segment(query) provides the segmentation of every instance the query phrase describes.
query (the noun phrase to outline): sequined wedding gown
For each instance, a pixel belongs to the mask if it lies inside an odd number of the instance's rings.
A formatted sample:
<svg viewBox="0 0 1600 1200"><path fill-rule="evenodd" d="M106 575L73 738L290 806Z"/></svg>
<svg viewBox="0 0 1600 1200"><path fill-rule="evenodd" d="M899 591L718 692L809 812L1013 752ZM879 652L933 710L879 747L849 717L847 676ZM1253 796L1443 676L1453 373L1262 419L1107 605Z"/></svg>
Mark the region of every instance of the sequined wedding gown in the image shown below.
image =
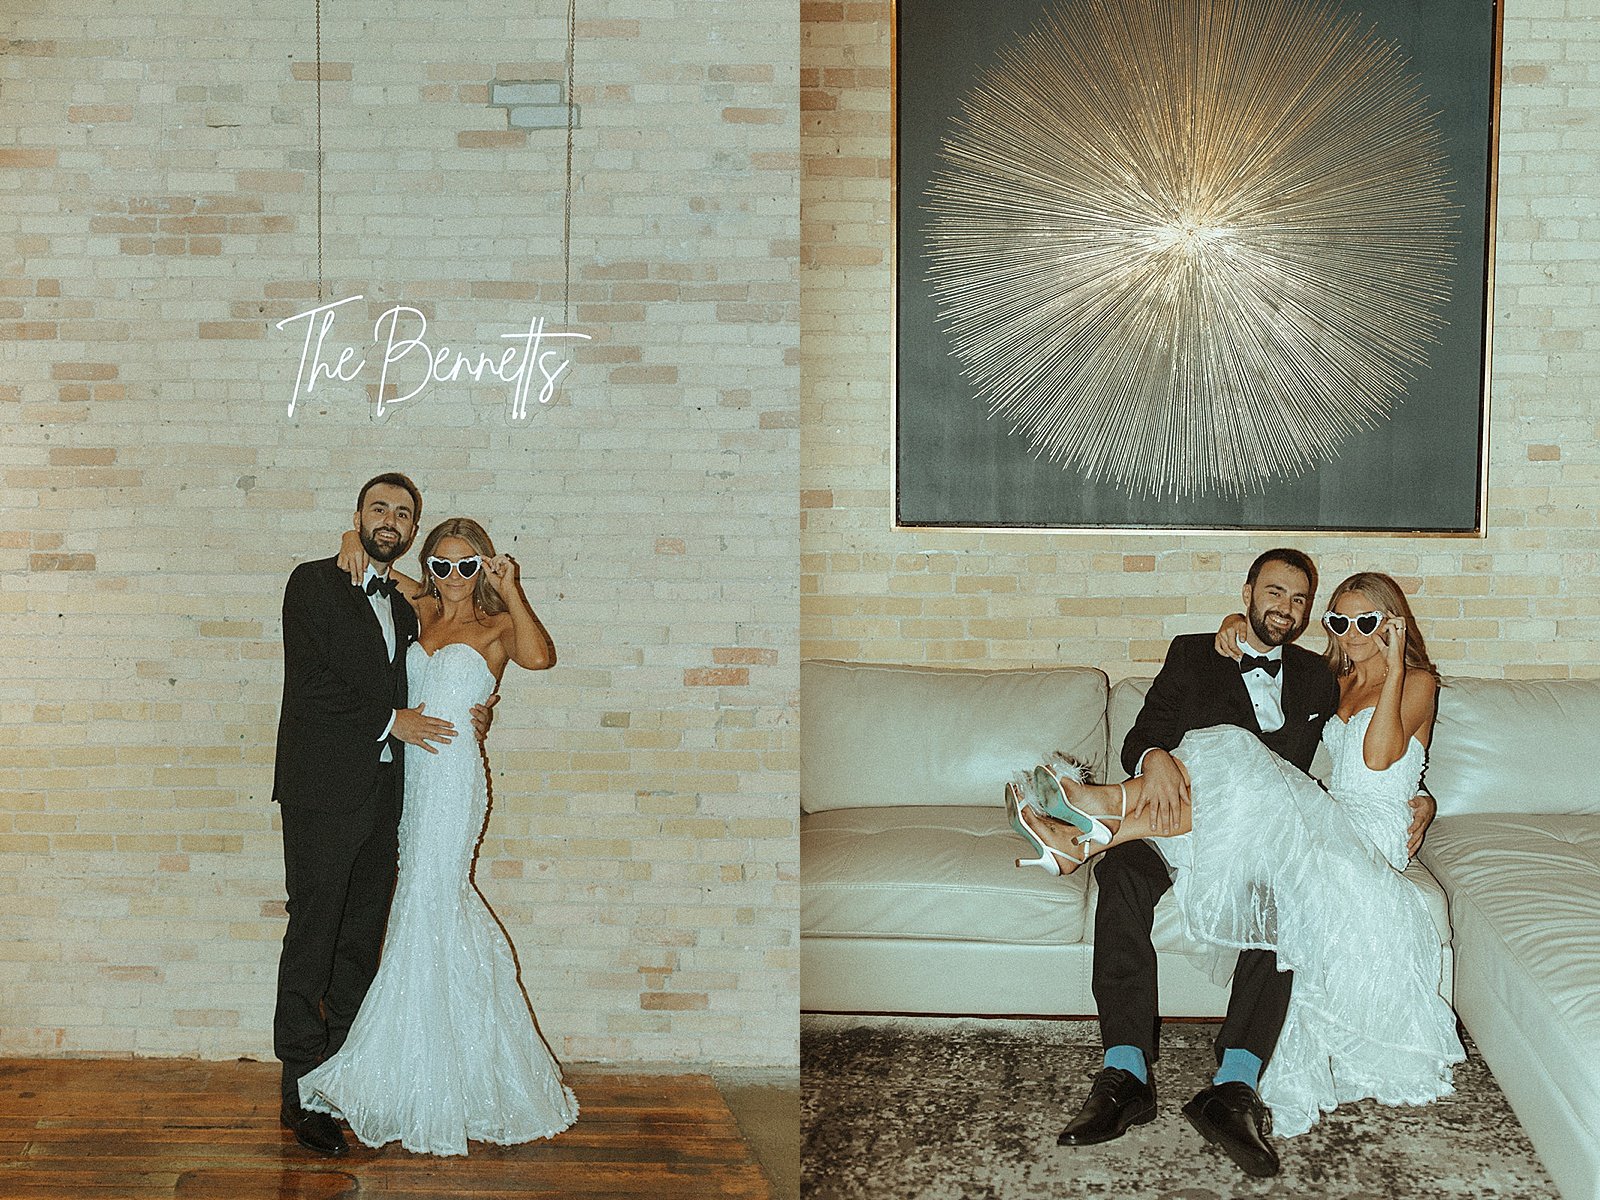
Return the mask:
<svg viewBox="0 0 1600 1200"><path fill-rule="evenodd" d="M1451 1092L1451 1065L1464 1060L1453 1011L1438 994L1443 956L1435 927L1419 889L1401 875L1407 862L1406 835L1425 753L1414 739L1400 760L1381 772L1366 767L1361 746L1374 710L1366 708L1347 723L1332 717L1322 733L1333 762L1327 791L1238 727L1222 726L1189 732L1175 752L1191 775L1193 832L1155 842L1173 867L1175 897L1189 937L1217 947L1275 949L1280 968L1295 972L1287 1018L1259 1087L1279 1135L1302 1133L1338 1104L1370 1097L1388 1105L1423 1104Z"/></svg>
<svg viewBox="0 0 1600 1200"><path fill-rule="evenodd" d="M299 1081L303 1107L343 1116L361 1142L373 1147L397 1140L411 1152L464 1156L469 1139L509 1145L554 1136L576 1120L577 1103L535 1027L518 979L510 945L470 879L471 859L486 819L487 785L481 750L470 732L469 708L491 694L496 681L478 650L463 643L447 644L431 656L413 642L407 657L409 700L466 732L434 753L406 747L404 805L399 830L399 872L379 969L341 1050Z"/></svg>

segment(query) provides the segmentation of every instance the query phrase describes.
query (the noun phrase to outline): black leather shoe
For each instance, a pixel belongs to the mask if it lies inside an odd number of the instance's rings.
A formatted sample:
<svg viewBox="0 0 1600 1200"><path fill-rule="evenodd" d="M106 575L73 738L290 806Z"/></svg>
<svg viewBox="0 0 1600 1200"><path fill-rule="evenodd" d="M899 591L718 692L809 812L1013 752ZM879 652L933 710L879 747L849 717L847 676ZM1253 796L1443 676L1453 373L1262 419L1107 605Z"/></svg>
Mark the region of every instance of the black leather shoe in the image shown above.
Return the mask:
<svg viewBox="0 0 1600 1200"><path fill-rule="evenodd" d="M1246 1174L1256 1177L1270 1177L1281 1170L1277 1153L1265 1138L1270 1129L1270 1115L1256 1091L1244 1082L1234 1081L1204 1088L1182 1108L1183 1115L1209 1142L1217 1144Z"/></svg>
<svg viewBox="0 0 1600 1200"><path fill-rule="evenodd" d="M1058 1144L1078 1146L1098 1144L1120 1138L1130 1127L1154 1120L1157 1109L1153 1071L1147 1082L1141 1082L1133 1073L1109 1066L1097 1073L1088 1095L1077 1115L1058 1136Z"/></svg>
<svg viewBox="0 0 1600 1200"><path fill-rule="evenodd" d="M280 1115L281 1123L294 1133L298 1142L304 1147L322 1154L334 1156L345 1155L348 1151L348 1145L337 1123L331 1116L325 1113L306 1110L299 1105L285 1100Z"/></svg>

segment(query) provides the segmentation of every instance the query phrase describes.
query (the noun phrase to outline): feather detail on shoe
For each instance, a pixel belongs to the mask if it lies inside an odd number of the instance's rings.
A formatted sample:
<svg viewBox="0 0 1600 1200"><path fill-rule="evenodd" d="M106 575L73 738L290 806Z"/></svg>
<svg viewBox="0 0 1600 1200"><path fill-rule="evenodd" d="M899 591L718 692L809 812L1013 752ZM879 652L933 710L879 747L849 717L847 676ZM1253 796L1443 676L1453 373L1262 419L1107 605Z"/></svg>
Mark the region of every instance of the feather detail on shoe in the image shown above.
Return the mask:
<svg viewBox="0 0 1600 1200"><path fill-rule="evenodd" d="M1092 766L1075 756L1056 750L1050 755L1045 764L1058 778L1071 777L1080 783L1091 786L1094 782Z"/></svg>

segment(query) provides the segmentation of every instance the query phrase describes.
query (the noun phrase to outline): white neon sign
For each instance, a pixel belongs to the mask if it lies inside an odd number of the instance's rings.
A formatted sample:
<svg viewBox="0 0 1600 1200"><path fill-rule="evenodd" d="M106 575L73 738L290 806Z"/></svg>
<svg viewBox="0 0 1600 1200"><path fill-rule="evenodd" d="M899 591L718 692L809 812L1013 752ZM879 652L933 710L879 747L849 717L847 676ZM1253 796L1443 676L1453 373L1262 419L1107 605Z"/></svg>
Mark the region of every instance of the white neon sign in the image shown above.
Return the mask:
<svg viewBox="0 0 1600 1200"><path fill-rule="evenodd" d="M558 379L572 363L558 343L570 340L591 340L587 333L547 330L543 316L532 317L526 331L499 335L512 343L497 355L481 352L475 355L443 346L435 350L426 343L427 317L414 307L396 304L381 314L373 326L373 341L383 346L376 405L377 415L420 394L431 383L456 382L464 373L477 383L487 374L512 386L511 418L518 421L527 417L530 392L536 377L543 379L536 398L540 405L550 403ZM365 298L359 294L312 308L276 323L278 330L304 319L307 327L294 389L286 411L291 418L301 397L310 398L319 379L353 383L367 367L367 357L359 357L355 345L340 345L335 358L326 342L340 307ZM408 393L385 400L385 390L392 369L408 358L413 358L412 368L422 367L420 381ZM414 336L402 333L402 321L418 323Z"/></svg>

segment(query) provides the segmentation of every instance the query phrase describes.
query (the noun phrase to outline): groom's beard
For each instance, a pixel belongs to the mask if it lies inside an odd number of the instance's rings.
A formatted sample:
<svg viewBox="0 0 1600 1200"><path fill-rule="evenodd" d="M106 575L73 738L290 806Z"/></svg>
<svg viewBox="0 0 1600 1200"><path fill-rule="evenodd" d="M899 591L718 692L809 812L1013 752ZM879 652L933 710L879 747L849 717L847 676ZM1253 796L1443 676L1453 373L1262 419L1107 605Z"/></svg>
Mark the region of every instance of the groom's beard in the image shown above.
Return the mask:
<svg viewBox="0 0 1600 1200"><path fill-rule="evenodd" d="M1252 607L1248 614L1250 625L1257 639L1265 646L1270 647L1294 642L1307 627L1308 620L1296 624L1292 617L1288 618L1289 624L1280 628L1269 624L1267 620L1268 615L1266 611Z"/></svg>
<svg viewBox="0 0 1600 1200"><path fill-rule="evenodd" d="M369 530L362 528L359 532L360 541L369 558L374 562L390 563L404 554L411 544L411 540L398 535L398 531L389 530L397 535L393 541L385 543L377 539L378 530Z"/></svg>

